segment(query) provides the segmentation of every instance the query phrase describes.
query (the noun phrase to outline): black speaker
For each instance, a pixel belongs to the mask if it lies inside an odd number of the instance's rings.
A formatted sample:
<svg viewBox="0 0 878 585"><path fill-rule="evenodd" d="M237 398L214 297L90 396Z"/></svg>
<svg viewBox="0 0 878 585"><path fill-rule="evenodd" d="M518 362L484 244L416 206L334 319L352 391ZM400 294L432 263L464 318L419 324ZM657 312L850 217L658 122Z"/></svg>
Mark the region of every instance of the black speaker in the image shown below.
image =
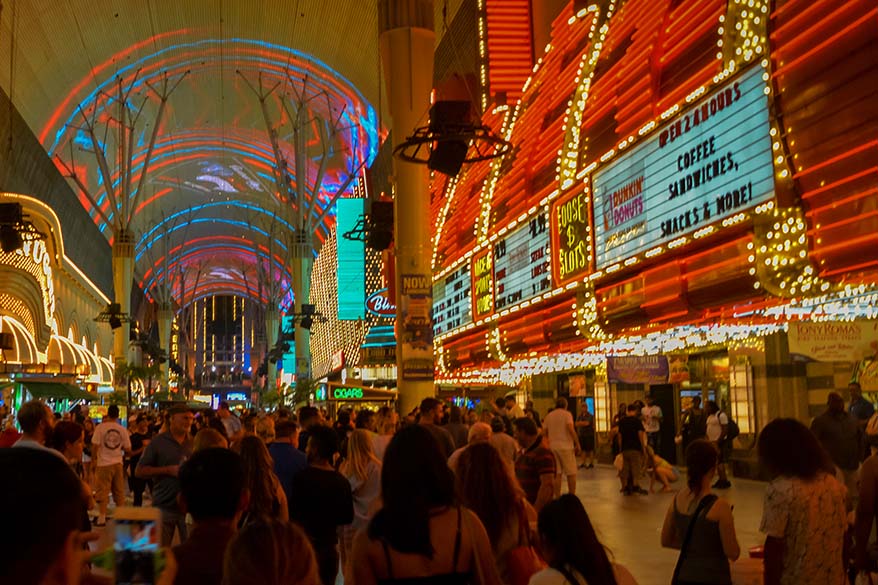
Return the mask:
<svg viewBox="0 0 878 585"><path fill-rule="evenodd" d="M369 218L370 222L367 239L367 244L369 248L379 251L389 248L393 240L394 209L394 205L392 201L372 201Z"/></svg>
<svg viewBox="0 0 878 585"><path fill-rule="evenodd" d="M112 329L114 330L119 328L122 326L122 322L119 316L115 315L114 315L109 318L109 323Z"/></svg>
<svg viewBox="0 0 878 585"><path fill-rule="evenodd" d="M0 226L0 248L5 253L11 253L19 249L23 246L23 240L21 235L17 230L14 225L4 224Z"/></svg>
<svg viewBox="0 0 878 585"><path fill-rule="evenodd" d="M468 147L467 143L461 140L447 140L437 142L432 150L427 163L429 169L451 176L455 176L459 173L466 158Z"/></svg>
<svg viewBox="0 0 878 585"><path fill-rule="evenodd" d="M2 203L0 206L0 224L19 224L23 222L23 213L21 204L17 203Z"/></svg>
<svg viewBox="0 0 878 585"><path fill-rule="evenodd" d="M430 108L430 122L429 127L432 134L438 139L434 144L428 159L428 168L452 176L457 175L466 159L468 148L467 140L453 138L465 131L472 131L471 104L467 101L438 101Z"/></svg>

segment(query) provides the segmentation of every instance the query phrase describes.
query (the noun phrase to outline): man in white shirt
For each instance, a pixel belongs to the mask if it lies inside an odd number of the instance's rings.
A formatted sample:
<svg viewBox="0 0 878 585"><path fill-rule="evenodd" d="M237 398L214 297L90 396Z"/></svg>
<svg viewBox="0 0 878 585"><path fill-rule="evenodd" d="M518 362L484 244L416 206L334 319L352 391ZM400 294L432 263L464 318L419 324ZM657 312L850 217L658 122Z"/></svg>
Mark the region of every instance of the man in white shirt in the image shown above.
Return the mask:
<svg viewBox="0 0 878 585"><path fill-rule="evenodd" d="M660 431L663 414L661 409L655 402L654 398L649 394L646 398L647 405L642 408L641 412L643 419L643 423L647 438L648 445L653 449L656 454L660 454L661 442Z"/></svg>
<svg viewBox="0 0 878 585"><path fill-rule="evenodd" d="M578 437L575 430L573 416L567 409L567 400L563 397L559 397L556 402L556 408L547 414L543 420L543 428L548 439L549 447L555 456L556 460L556 476L554 488L554 494L556 498L560 496L561 490L561 475L566 475L569 493L576 494L577 457L581 452Z"/></svg>
<svg viewBox="0 0 878 585"><path fill-rule="evenodd" d="M131 445L129 433L119 422L119 406L110 404L106 418L96 427L92 440L92 456L96 464L96 500L99 506L99 515L94 526L105 526L110 492L117 507L125 505L124 479L123 464L125 454L131 451Z"/></svg>

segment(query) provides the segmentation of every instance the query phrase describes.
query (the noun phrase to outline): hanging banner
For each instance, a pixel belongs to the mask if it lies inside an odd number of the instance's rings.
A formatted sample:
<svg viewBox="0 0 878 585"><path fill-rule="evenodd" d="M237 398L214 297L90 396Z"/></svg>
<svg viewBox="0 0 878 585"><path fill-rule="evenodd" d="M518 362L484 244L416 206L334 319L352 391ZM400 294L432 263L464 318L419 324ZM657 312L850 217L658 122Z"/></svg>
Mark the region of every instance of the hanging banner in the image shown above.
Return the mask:
<svg viewBox="0 0 878 585"><path fill-rule="evenodd" d="M607 361L607 374L609 382L636 384L668 384L669 372L669 364L666 356L608 356Z"/></svg>
<svg viewBox="0 0 878 585"><path fill-rule="evenodd" d="M798 321L790 324L788 336L790 354L819 362L856 362L874 355L878 346L878 321L856 320L847 322L810 322Z"/></svg>

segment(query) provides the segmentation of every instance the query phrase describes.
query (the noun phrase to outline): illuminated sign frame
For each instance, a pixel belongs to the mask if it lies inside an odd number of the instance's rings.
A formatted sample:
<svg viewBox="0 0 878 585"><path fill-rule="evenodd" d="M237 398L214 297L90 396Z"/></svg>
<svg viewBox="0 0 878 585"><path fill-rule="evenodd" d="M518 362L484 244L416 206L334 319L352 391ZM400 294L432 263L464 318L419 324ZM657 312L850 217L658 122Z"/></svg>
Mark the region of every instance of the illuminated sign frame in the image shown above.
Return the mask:
<svg viewBox="0 0 878 585"><path fill-rule="evenodd" d="M492 248L488 247L479 253L473 256L471 277L472 291L472 311L473 319L479 319L494 312L494 285L493 252Z"/></svg>
<svg viewBox="0 0 878 585"><path fill-rule="evenodd" d="M542 211L497 241L493 246L494 294L494 307L497 312L510 308L533 298L551 289L550 248L550 237L547 214Z"/></svg>
<svg viewBox="0 0 878 585"><path fill-rule="evenodd" d="M691 234L697 230L773 199L774 184L768 104L762 67L754 66L722 86L717 87L674 119L662 125L642 142L592 174L595 268L599 270Z"/></svg>
<svg viewBox="0 0 878 585"><path fill-rule="evenodd" d="M578 189L569 192L553 203L550 214L552 270L555 283L560 286L576 280L588 273L592 267L592 251L589 228L590 200L586 192Z"/></svg>

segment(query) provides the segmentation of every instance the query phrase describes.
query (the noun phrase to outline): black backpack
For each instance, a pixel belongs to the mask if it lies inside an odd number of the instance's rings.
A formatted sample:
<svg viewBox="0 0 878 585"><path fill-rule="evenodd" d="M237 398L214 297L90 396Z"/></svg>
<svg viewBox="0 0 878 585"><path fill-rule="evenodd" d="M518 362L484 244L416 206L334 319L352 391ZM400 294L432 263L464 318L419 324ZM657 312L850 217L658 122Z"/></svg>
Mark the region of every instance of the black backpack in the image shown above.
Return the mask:
<svg viewBox="0 0 878 585"><path fill-rule="evenodd" d="M725 440L731 441L740 435L740 429L737 423L726 413L727 420L727 424Z"/></svg>

